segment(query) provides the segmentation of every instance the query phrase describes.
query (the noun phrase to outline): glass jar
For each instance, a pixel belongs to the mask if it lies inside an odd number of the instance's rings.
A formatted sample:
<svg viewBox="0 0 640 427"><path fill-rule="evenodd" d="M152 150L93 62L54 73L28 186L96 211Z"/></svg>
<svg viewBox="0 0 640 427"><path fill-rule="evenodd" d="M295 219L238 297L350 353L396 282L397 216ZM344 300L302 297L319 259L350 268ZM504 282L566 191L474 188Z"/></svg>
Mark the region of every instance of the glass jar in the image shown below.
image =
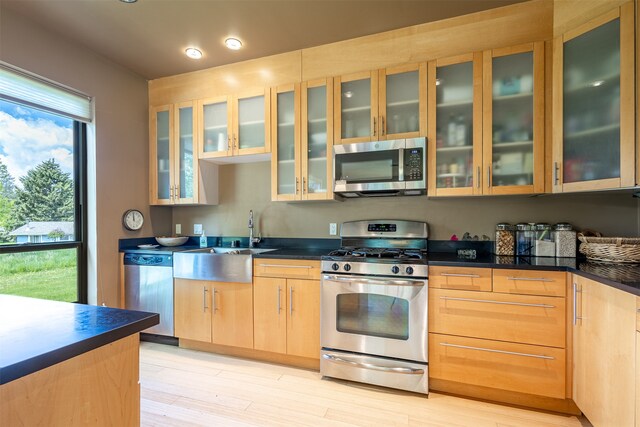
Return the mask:
<svg viewBox="0 0 640 427"><path fill-rule="evenodd" d="M535 238L534 224L522 223L516 224L516 255L521 256L531 256L533 251L532 250Z"/></svg>
<svg viewBox="0 0 640 427"><path fill-rule="evenodd" d="M496 225L495 238L495 246L494 253L497 255L513 256L515 253L515 226L507 223L500 223Z"/></svg>
<svg viewBox="0 0 640 427"><path fill-rule="evenodd" d="M576 231L572 229L571 224L565 223L559 223L554 226L553 234L556 245L555 256L558 257L576 257Z"/></svg>
<svg viewBox="0 0 640 427"><path fill-rule="evenodd" d="M555 244L553 240L552 229L550 225L545 223L539 223L535 225L535 238L532 255L540 257L555 257Z"/></svg>

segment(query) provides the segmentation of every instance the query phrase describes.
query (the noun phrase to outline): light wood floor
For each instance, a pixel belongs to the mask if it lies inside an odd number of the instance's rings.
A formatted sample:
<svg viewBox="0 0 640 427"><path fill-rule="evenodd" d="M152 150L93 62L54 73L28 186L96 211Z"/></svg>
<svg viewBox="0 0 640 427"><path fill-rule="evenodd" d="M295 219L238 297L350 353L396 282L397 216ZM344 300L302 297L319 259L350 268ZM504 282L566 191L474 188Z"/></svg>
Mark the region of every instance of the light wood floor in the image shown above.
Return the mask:
<svg viewBox="0 0 640 427"><path fill-rule="evenodd" d="M141 426L148 426L409 426L470 426L479 427L536 426L582 426L577 417L567 417L509 407L433 393L427 398L419 395L336 380L322 379L319 373L311 371L182 349L172 346L143 342L141 346Z"/></svg>

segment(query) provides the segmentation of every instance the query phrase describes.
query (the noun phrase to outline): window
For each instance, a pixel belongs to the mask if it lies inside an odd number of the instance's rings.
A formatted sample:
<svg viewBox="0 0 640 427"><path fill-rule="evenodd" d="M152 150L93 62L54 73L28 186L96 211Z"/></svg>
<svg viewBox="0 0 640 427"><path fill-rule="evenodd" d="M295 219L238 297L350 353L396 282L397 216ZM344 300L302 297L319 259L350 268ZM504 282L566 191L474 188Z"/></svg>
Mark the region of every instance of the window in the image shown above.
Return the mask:
<svg viewBox="0 0 640 427"><path fill-rule="evenodd" d="M0 63L0 293L74 302L86 302L86 258L85 231L86 135L86 125L78 111L60 100L74 99L87 100L45 81Z"/></svg>

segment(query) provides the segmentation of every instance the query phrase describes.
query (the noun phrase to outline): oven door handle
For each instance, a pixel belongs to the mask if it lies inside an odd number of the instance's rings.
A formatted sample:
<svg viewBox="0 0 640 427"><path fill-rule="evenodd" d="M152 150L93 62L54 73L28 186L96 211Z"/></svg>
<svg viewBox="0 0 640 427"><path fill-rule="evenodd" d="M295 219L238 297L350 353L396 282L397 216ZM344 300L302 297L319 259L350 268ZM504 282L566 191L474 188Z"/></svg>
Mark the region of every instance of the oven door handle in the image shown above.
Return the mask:
<svg viewBox="0 0 640 427"><path fill-rule="evenodd" d="M405 367L388 367L380 366L368 363L364 363L352 361L344 358L335 356L330 354L323 354L322 358L329 361L337 363L344 364L361 368L366 369L401 374L420 375L424 375L424 370Z"/></svg>
<svg viewBox="0 0 640 427"><path fill-rule="evenodd" d="M403 280L380 280L361 278L343 277L337 276L333 276L325 275L322 279L339 282L356 283L360 283L374 285L384 285L403 286L407 286L420 287L425 286L425 282L421 281Z"/></svg>

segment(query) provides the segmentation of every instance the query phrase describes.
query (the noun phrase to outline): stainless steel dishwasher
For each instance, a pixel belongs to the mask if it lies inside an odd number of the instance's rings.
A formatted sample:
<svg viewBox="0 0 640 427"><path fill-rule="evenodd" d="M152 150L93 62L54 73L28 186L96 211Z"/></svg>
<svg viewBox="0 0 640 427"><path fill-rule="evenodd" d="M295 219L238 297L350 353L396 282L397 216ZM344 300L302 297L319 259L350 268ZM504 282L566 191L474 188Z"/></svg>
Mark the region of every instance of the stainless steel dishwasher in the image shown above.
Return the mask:
<svg viewBox="0 0 640 427"><path fill-rule="evenodd" d="M168 336L174 336L174 299L173 276L173 256L169 254L138 254L128 253L124 255L125 297L125 305L127 309L158 313L160 317L160 323L142 332Z"/></svg>

